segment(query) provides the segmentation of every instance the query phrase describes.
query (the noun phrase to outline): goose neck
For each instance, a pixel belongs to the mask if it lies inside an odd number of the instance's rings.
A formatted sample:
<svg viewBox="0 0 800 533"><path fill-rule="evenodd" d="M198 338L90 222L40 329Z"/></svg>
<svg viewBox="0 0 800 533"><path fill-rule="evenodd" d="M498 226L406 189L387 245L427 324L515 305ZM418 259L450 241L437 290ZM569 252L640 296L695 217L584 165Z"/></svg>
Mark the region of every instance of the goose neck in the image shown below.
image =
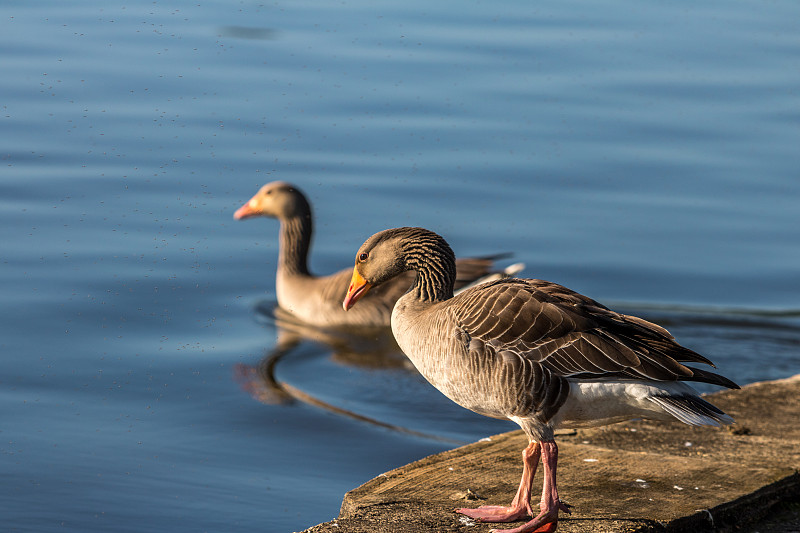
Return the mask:
<svg viewBox="0 0 800 533"><path fill-rule="evenodd" d="M309 275L307 261L312 231L311 215L288 218L281 221L279 262L278 267L279 272L290 274Z"/></svg>
<svg viewBox="0 0 800 533"><path fill-rule="evenodd" d="M416 280L412 290L416 298L424 302L435 302L447 300L453 296L453 289L456 277L455 259L450 250L442 250L437 248L419 253L413 253L409 255L407 260L410 267L417 272Z"/></svg>

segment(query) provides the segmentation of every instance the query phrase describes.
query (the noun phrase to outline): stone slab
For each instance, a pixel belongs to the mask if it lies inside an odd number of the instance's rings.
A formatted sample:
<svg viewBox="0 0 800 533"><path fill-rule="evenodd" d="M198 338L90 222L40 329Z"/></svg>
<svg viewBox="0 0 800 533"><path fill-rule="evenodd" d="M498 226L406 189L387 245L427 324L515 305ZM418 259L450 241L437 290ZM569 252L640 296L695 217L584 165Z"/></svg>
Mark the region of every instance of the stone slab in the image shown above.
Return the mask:
<svg viewBox="0 0 800 533"><path fill-rule="evenodd" d="M556 439L559 445L559 490L562 498L574 507L571 515L562 515L557 530L565 532L655 532L734 531L764 519L777 504L800 500L800 375L784 380L753 384L736 391L724 391L710 395L708 399L736 418L736 424L728 428L697 428L678 423L633 421L600 428L560 432ZM306 533L415 532L482 532L510 526L481 524L453 512L453 508L492 504L507 505L514 496L521 472L521 452L528 442L519 430L434 455L383 474L346 494L337 520L309 528Z"/></svg>

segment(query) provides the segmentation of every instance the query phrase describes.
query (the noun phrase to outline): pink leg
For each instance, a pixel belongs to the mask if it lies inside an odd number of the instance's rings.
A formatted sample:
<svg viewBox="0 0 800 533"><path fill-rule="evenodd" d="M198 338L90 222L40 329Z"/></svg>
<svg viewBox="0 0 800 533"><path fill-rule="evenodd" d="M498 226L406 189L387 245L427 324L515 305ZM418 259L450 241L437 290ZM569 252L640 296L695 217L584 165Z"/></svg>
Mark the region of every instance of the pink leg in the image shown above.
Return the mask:
<svg viewBox="0 0 800 533"><path fill-rule="evenodd" d="M558 449L555 441L546 441L541 443L541 450L544 478L542 497L540 505L541 511L534 519L519 527L506 530L493 530L493 532L504 533L550 533L556 530L559 510L570 513L569 507L559 500L556 482L556 473L558 453Z"/></svg>
<svg viewBox="0 0 800 533"><path fill-rule="evenodd" d="M499 506L484 506L477 508L464 508L456 509L457 512L485 522L511 522L524 517L533 516L533 512L530 503L532 484L539 462L541 454L541 444L532 440L522 453L523 461L523 472L519 487L515 497L509 507Z"/></svg>

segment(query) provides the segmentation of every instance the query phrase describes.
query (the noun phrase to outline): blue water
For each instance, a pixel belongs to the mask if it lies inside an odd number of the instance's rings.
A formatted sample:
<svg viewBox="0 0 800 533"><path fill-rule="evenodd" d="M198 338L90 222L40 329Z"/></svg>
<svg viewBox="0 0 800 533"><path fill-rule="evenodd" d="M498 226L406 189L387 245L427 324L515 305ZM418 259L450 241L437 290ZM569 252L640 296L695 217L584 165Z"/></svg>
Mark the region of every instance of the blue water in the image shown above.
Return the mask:
<svg viewBox="0 0 800 533"><path fill-rule="evenodd" d="M291 180L309 193L318 221L311 268L320 274L348 266L364 238L386 227L415 224L439 231L462 256L508 251L527 265L525 275L560 282L615 307L658 321L741 384L800 373L800 6L795 2L570 2L525 4L517 2L205 2L81 3L7 1L0 7L2 62L0 81L0 272L4 301L0 323L0 477L4 491L0 512L7 531L296 531L336 516L343 493L387 469L515 426L479 417L450 404L414 374L395 351L378 357L373 346L301 337L283 354L285 335L268 316L274 299L277 224L268 220L233 221L232 213L266 181ZM277 360L268 381L258 366Z"/></svg>

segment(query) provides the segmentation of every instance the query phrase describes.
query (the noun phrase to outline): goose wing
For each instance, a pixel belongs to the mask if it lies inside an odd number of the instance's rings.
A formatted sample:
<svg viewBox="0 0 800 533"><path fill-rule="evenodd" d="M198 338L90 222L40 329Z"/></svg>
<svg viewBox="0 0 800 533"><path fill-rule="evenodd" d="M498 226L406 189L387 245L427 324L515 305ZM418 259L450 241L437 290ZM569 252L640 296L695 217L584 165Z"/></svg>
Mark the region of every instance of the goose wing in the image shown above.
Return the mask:
<svg viewBox="0 0 800 533"><path fill-rule="evenodd" d="M540 280L506 279L475 288L452 300L461 335L469 351L489 350L508 359L518 358L545 369L554 376L590 379L607 378L630 378L660 381L686 380L707 382L734 388L739 387L726 378L707 371L686 366L682 362L699 362L712 365L708 359L678 344L666 329L640 318L618 313L587 297L560 285Z"/></svg>

